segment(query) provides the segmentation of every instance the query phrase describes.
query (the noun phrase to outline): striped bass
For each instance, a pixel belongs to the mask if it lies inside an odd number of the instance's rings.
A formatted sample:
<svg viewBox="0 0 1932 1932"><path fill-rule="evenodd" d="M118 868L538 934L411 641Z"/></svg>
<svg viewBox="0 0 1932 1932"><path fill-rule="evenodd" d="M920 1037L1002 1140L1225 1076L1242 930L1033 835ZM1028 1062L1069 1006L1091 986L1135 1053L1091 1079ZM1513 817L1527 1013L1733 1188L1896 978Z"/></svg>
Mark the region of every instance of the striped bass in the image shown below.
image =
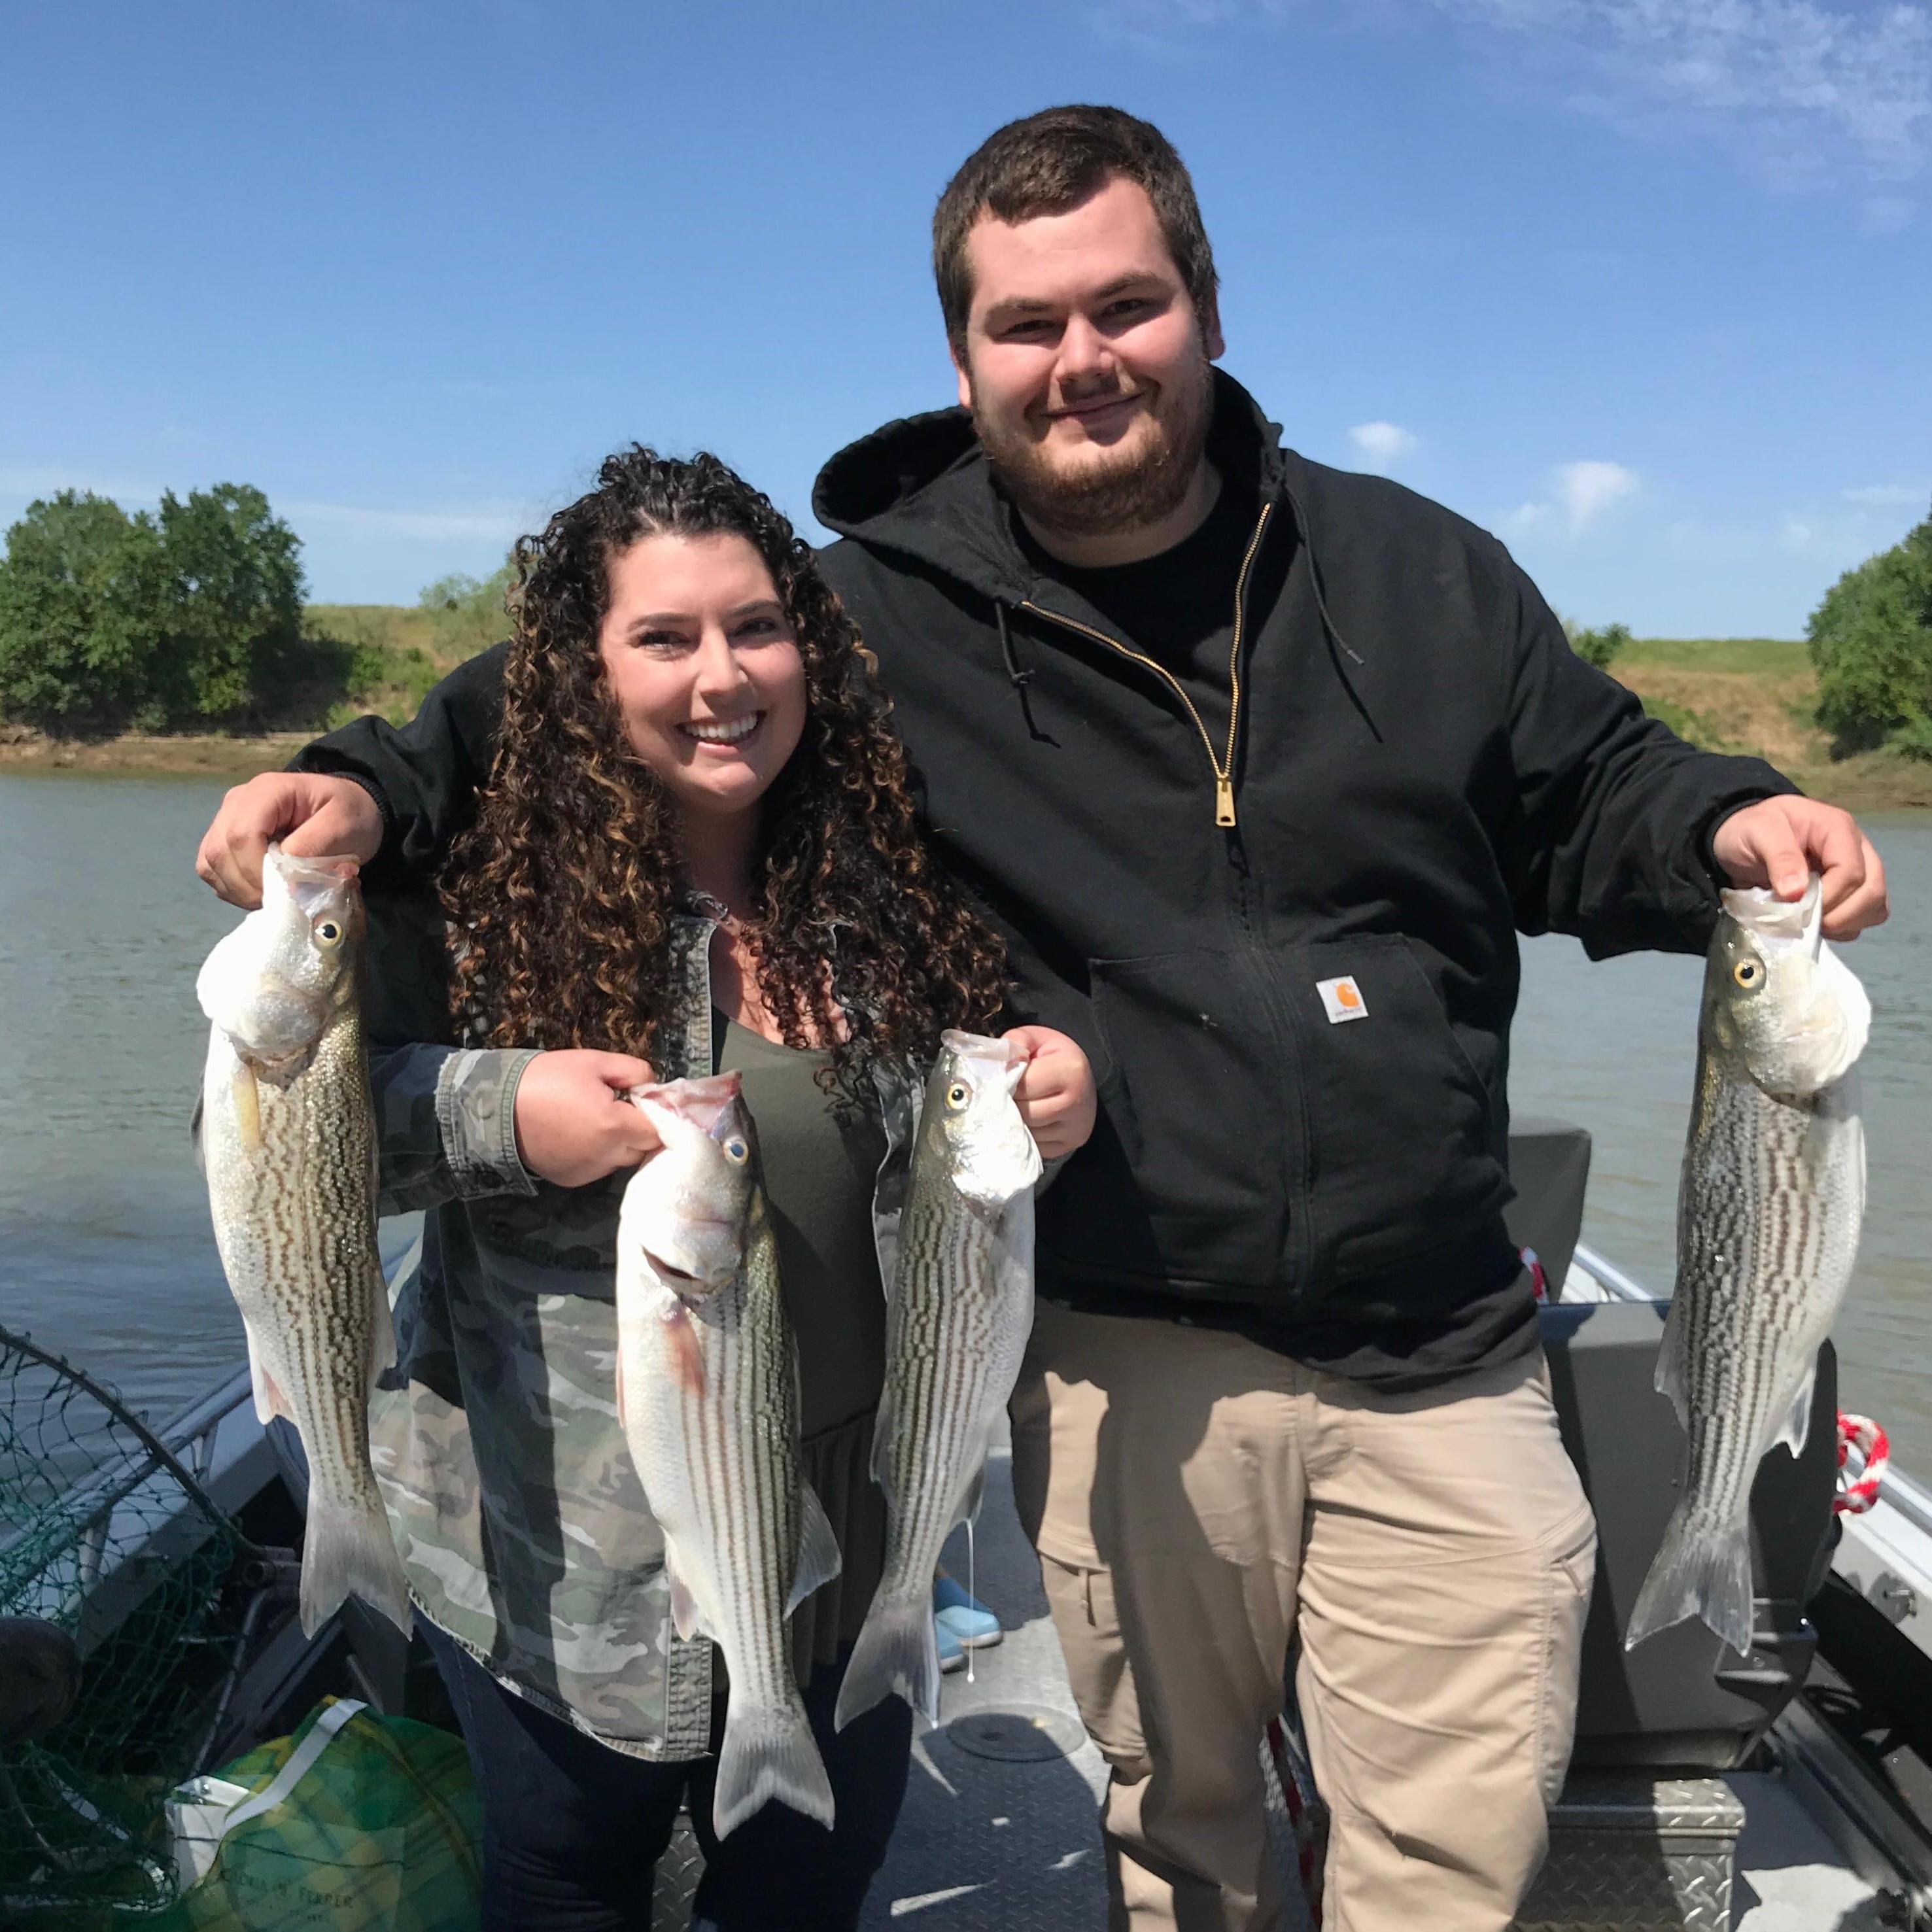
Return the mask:
<svg viewBox="0 0 1932 1932"><path fill-rule="evenodd" d="M955 1526L976 1514L991 1434L1016 1380L1033 1319L1032 1188L1042 1170L1040 1154L1012 1097L1024 1066L1003 1041L948 1030L925 1091L890 1286L884 1390L877 1420L872 1469L887 1500L890 1524L884 1570L842 1684L834 1720L839 1729L892 1694L935 1720L940 1675L932 1608L932 1579L944 1540Z"/></svg>
<svg viewBox="0 0 1932 1932"><path fill-rule="evenodd" d="M298 1612L308 1635L352 1592L410 1631L408 1590L370 1466L367 1410L375 1379L395 1360L394 1336L376 1242L376 1140L360 1014L358 974L364 920L354 860L292 859L271 844L262 869L262 904L214 946L196 979L196 999L212 1024L196 1130L218 1248L245 1330L257 1417L284 1416L299 1434L310 1472Z"/></svg>
<svg viewBox="0 0 1932 1932"><path fill-rule="evenodd" d="M1853 1070L1869 1032L1870 1005L1859 981L1822 940L1820 882L1814 875L1802 900L1787 904L1765 890L1727 890L1706 962L1695 1094L1679 1192L1678 1278L1658 1358L1655 1385L1670 1396L1688 1438L1682 1493L1631 1618L1626 1647L1694 1614L1739 1654L1750 1650L1754 1619L1748 1505L1758 1464L1774 1443L1798 1453L1808 1432L1817 1353L1842 1301L1852 1270L1865 1200L1865 1154Z"/></svg>
<svg viewBox="0 0 1932 1932"><path fill-rule="evenodd" d="M772 1798L830 1828L834 1798L794 1676L785 1622L800 1601L838 1573L840 1552L821 1504L800 1474L796 1350L782 1303L775 1233L759 1176L755 1135L734 1073L634 1089L632 1097L656 1126L664 1144L628 1183L620 1208L616 1274L618 1414L650 1507L662 1531L674 1624L680 1637L709 1636L723 1654L729 1695L716 1781L712 1824L721 1840Z"/></svg>

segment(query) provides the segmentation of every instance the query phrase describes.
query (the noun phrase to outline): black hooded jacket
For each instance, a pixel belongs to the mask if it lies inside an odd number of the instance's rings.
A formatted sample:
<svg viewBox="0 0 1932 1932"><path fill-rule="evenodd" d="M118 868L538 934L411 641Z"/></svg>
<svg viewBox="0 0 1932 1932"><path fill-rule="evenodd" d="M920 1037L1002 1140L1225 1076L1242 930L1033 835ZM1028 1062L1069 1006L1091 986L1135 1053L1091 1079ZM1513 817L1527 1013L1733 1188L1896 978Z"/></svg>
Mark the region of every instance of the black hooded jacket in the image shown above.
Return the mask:
<svg viewBox="0 0 1932 1932"><path fill-rule="evenodd" d="M1708 836L1728 810L1791 787L1766 764L1692 750L1570 650L1558 621L1498 542L1390 481L1324 469L1286 449L1240 387L1219 373L1210 451L1229 488L1249 494L1258 531L1240 623L1240 697L1232 770L1175 680L1036 560L959 410L892 424L835 457L819 478L814 509L842 538L820 560L879 663L917 775L934 846L992 911L1010 943L1019 1016L1068 1032L1090 1057L1102 1103L1096 1132L1040 1201L1037 1244L1042 1292L1080 1306L1235 1327L1312 1364L1392 1388L1427 1385L1533 1346L1533 1304L1505 1239L1508 1037L1519 984L1516 932L1571 932L1598 957L1638 948L1701 950L1716 912ZM379 796L404 862L427 868L468 818L497 716L500 650L458 669L400 733L365 719L310 747L299 764L360 776ZM1233 584L1201 589L1233 604Z"/></svg>

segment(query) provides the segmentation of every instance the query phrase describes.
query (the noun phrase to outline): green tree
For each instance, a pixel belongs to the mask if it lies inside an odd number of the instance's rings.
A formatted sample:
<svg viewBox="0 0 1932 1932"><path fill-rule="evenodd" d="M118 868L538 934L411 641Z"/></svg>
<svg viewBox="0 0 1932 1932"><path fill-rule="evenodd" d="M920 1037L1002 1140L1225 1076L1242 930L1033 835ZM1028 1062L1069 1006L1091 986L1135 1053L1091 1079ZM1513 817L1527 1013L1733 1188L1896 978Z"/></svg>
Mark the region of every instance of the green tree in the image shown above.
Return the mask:
<svg viewBox="0 0 1932 1932"><path fill-rule="evenodd" d="M1632 634L1628 626L1618 622L1594 628L1585 627L1570 620L1564 620L1564 628L1574 653L1598 668L1605 668L1631 640Z"/></svg>
<svg viewBox="0 0 1932 1932"><path fill-rule="evenodd" d="M167 579L163 633L150 685L151 698L172 722L231 722L269 701L301 656L304 585L298 537L272 510L265 494L254 486L223 484L180 500L164 494L158 519Z"/></svg>
<svg viewBox="0 0 1932 1932"><path fill-rule="evenodd" d="M418 606L431 618L440 656L447 658L467 658L508 634L505 598L514 573L508 560L488 577L480 579L466 573L453 573L436 580L420 592Z"/></svg>
<svg viewBox="0 0 1932 1932"><path fill-rule="evenodd" d="M1810 652L1819 682L1818 720L1841 754L1887 746L1908 755L1932 758L1932 518L1928 518L1898 545L1844 573L1827 592L1807 624Z"/></svg>
<svg viewBox="0 0 1932 1932"><path fill-rule="evenodd" d="M134 720L146 703L166 590L160 538L154 521L143 514L130 518L110 499L69 490L33 503L8 532L5 556L0 562L0 706L19 718L55 730L112 729Z"/></svg>

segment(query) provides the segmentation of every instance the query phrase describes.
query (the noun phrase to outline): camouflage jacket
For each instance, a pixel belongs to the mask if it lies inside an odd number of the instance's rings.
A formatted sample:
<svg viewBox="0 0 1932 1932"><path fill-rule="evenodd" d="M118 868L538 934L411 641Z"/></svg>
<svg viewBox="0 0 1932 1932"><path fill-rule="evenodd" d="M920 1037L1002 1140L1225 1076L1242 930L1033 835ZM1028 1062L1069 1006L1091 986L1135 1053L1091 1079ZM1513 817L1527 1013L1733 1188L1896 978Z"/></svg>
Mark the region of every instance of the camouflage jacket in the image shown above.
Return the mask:
<svg viewBox="0 0 1932 1932"><path fill-rule="evenodd" d="M419 1260L397 1298L398 1363L371 1408L376 1470L418 1607L512 1689L620 1750L649 1759L689 1759L710 1748L712 1647L677 1638L670 1624L660 1538L632 1462L615 1411L614 1240L625 1174L570 1190L535 1179L518 1160L512 1121L516 1084L534 1053L412 1042L438 1030L443 935L423 911L398 913L371 904L371 1075L380 1137L382 1212L428 1210ZM658 1058L660 1078L711 1070L708 919L682 917L676 935L685 997ZM910 1081L880 1081L888 1150L874 1198L882 1256L891 1253L916 1099Z"/></svg>

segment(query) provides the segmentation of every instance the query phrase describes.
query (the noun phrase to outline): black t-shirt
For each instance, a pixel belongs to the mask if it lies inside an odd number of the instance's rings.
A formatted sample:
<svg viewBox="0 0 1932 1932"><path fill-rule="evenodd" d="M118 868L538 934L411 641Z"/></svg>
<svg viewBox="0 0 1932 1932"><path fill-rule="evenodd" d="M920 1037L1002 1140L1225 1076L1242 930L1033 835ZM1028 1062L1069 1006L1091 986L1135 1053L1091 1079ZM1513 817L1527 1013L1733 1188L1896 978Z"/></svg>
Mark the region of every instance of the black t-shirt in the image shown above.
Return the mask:
<svg viewBox="0 0 1932 1932"><path fill-rule="evenodd" d="M1242 565L1255 538L1261 508L1258 476L1250 466L1225 472L1217 497L1207 518L1195 532L1162 553L1130 563L1102 568L1077 568L1052 556L1038 544L1016 514L1012 518L1017 542L1042 574L1073 591L1104 619L1109 636L1153 658L1175 677L1196 708L1220 759L1225 756L1228 732L1236 592ZM1291 536L1281 531L1257 554L1244 602L1250 614L1270 609L1294 548Z"/></svg>

